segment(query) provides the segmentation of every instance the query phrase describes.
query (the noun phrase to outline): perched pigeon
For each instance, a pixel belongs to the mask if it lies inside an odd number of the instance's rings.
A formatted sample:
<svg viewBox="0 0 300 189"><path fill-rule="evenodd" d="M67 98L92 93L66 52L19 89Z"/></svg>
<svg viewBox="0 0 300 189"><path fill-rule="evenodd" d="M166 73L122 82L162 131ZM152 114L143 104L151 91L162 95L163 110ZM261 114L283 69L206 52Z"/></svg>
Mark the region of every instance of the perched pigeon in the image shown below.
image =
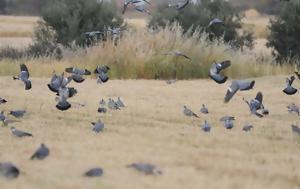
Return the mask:
<svg viewBox="0 0 300 189"><path fill-rule="evenodd" d="M263 94L260 92L258 92L255 98L256 99L252 99L249 103L248 101L244 99L242 99L246 102L249 107L251 114L253 114L261 118L262 117L264 116L256 111L261 110L265 109L264 108L262 101L263 103Z"/></svg>
<svg viewBox="0 0 300 189"><path fill-rule="evenodd" d="M178 11L183 9L189 4L189 0L185 0L184 2L180 1L175 2L177 3L172 4L168 4L168 7L175 7Z"/></svg>
<svg viewBox="0 0 300 189"><path fill-rule="evenodd" d="M30 159L32 160L36 159L41 160L45 159L49 154L50 152L48 148L42 143L41 145L31 157Z"/></svg>
<svg viewBox="0 0 300 189"><path fill-rule="evenodd" d="M14 136L22 138L20 137L31 137L34 136L30 133L19 130L18 131L15 127L11 127L11 131Z"/></svg>
<svg viewBox="0 0 300 189"><path fill-rule="evenodd" d="M201 107L200 112L204 114L208 114L209 112L207 108L206 108L204 104L202 104L202 109Z"/></svg>
<svg viewBox="0 0 300 189"><path fill-rule="evenodd" d="M175 79L171 80L167 80L166 83L166 84L170 85L173 84L174 84L178 81Z"/></svg>
<svg viewBox="0 0 300 189"><path fill-rule="evenodd" d="M120 98L119 96L116 102L116 104L119 105L117 106L122 108L123 107L125 107L125 106L121 99Z"/></svg>
<svg viewBox="0 0 300 189"><path fill-rule="evenodd" d="M202 130L205 132L210 132L211 128L211 127L207 121L205 120L204 124L202 126Z"/></svg>
<svg viewBox="0 0 300 189"><path fill-rule="evenodd" d="M230 116L225 116L221 118L220 121L223 122L224 122L224 127L227 129L232 129L234 126L233 121L236 119L234 117Z"/></svg>
<svg viewBox="0 0 300 189"><path fill-rule="evenodd" d="M195 117L199 118L200 117L191 110L185 106L183 106L183 111L184 115L188 116L189 117Z"/></svg>
<svg viewBox="0 0 300 189"><path fill-rule="evenodd" d="M292 95L296 93L297 93L298 90L296 88L292 87L292 85L295 79L295 76L291 76L291 77L286 79L286 88L284 89L283 90L284 93L288 95Z"/></svg>
<svg viewBox="0 0 300 189"><path fill-rule="evenodd" d="M146 175L161 175L162 173L162 171L161 171L154 165L147 163L134 163L129 165L128 164L127 168L133 168L140 172L144 173Z"/></svg>
<svg viewBox="0 0 300 189"><path fill-rule="evenodd" d="M8 113L16 118L22 118L26 112L25 110L16 110L14 111L10 111L10 113Z"/></svg>
<svg viewBox="0 0 300 189"><path fill-rule="evenodd" d="M294 112L297 113L298 116L300 116L300 107L293 103L292 104L287 106L289 114L290 113Z"/></svg>
<svg viewBox="0 0 300 189"><path fill-rule="evenodd" d="M0 175L9 179L13 179L18 177L20 173L19 169L14 165L13 164L8 162L3 162L5 163L0 163Z"/></svg>
<svg viewBox="0 0 300 189"><path fill-rule="evenodd" d="M0 105L3 104L5 104L7 101L4 99L0 97Z"/></svg>
<svg viewBox="0 0 300 189"><path fill-rule="evenodd" d="M297 125L293 125L292 123L291 128L292 128L292 132L296 133L296 134L300 135L300 129Z"/></svg>
<svg viewBox="0 0 300 189"><path fill-rule="evenodd" d="M75 83L80 83L84 81L85 79L81 76L87 75L91 75L91 72L90 71L86 69L82 69L74 67L68 67L70 68L66 68L65 71L69 73L70 73L74 74L72 76L73 81L77 82Z"/></svg>
<svg viewBox="0 0 300 189"><path fill-rule="evenodd" d="M184 53L180 51L176 50L172 51L162 54L165 55L172 55L178 57L183 57L189 60L191 60L191 58Z"/></svg>
<svg viewBox="0 0 300 189"><path fill-rule="evenodd" d="M93 127L92 131L96 133L102 132L104 128L104 123L101 122L101 120L98 120L98 122L94 122L90 123L94 126Z"/></svg>
<svg viewBox="0 0 300 189"><path fill-rule="evenodd" d="M103 175L103 169L101 168L93 168L89 170L84 174L84 176L89 177L99 177Z"/></svg>
<svg viewBox="0 0 300 189"><path fill-rule="evenodd" d="M226 103L228 103L238 90L242 90L241 91L245 90L249 90L253 88L255 84L255 81L254 80L252 81L239 80L235 80L233 81L232 81L231 85L228 89L225 96L224 101Z"/></svg>
<svg viewBox="0 0 300 189"><path fill-rule="evenodd" d="M253 127L252 125L247 124L243 127L243 131L248 132L250 132Z"/></svg>
<svg viewBox="0 0 300 189"><path fill-rule="evenodd" d="M220 74L221 71L227 68L231 65L231 61L227 60L225 61L224 61L220 63L213 62L213 63L210 69L209 77L219 84L222 84L226 82L228 78L227 76L224 76Z"/></svg>
<svg viewBox="0 0 300 189"><path fill-rule="evenodd" d="M21 71L18 76L14 76L13 79L16 80L20 80L24 83L25 87L25 90L30 90L32 87L31 81L29 79L29 72L25 64L21 64L20 67Z"/></svg>

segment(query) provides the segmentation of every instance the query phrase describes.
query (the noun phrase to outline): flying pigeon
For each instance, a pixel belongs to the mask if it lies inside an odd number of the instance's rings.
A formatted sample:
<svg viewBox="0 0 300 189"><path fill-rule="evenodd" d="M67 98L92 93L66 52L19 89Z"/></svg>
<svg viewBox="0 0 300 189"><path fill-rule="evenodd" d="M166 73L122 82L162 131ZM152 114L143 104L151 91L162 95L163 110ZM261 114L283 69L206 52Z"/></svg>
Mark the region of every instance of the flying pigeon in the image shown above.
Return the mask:
<svg viewBox="0 0 300 189"><path fill-rule="evenodd" d="M295 76L291 76L291 77L286 79L286 86L284 90L283 88L283 92L288 95L292 95L296 93L297 93L298 90L296 88L292 87L292 85L295 79Z"/></svg>
<svg viewBox="0 0 300 189"><path fill-rule="evenodd" d="M191 60L191 58L184 53L178 50L173 50L175 51L170 51L166 53L162 54L165 55L172 55L178 57L184 57L186 59Z"/></svg>
<svg viewBox="0 0 300 189"><path fill-rule="evenodd" d="M222 84L226 82L228 78L227 76L224 76L220 74L221 71L227 68L231 65L231 61L227 60L225 61L224 61L220 63L213 62L213 63L210 69L209 77L219 84Z"/></svg>
<svg viewBox="0 0 300 189"><path fill-rule="evenodd" d="M67 73L71 73L73 74L72 77L73 81L75 81L77 83L82 83L85 79L81 76L87 75L91 75L91 72L90 71L86 69L82 69L74 67L68 67L70 68L66 68L65 70Z"/></svg>
<svg viewBox="0 0 300 189"><path fill-rule="evenodd" d="M26 112L25 110L17 110L13 111L11 111L8 113L16 118L22 118Z"/></svg>
<svg viewBox="0 0 300 189"><path fill-rule="evenodd" d="M66 78L64 77L64 73L63 73L60 75L53 74L51 80L49 85L48 83L48 88L53 92L58 93L58 92L60 88L64 88L72 81L73 77L71 76Z"/></svg>
<svg viewBox="0 0 300 189"><path fill-rule="evenodd" d="M84 174L84 176L89 177L99 177L103 175L103 169L101 168L93 168L89 170Z"/></svg>
<svg viewBox="0 0 300 189"><path fill-rule="evenodd" d="M97 67L94 72L97 76L98 78L97 83L105 83L109 80L108 73L108 71L111 69L107 66L97 66Z"/></svg>
<svg viewBox="0 0 300 189"><path fill-rule="evenodd" d="M18 131L15 127L11 127L11 131L14 136L22 138L20 137L31 137L34 136L30 133L19 130Z"/></svg>
<svg viewBox="0 0 300 189"><path fill-rule="evenodd" d="M98 122L94 122L90 123L94 126L93 127L92 131L96 133L102 132L104 128L104 123L101 122L101 120L98 120Z"/></svg>
<svg viewBox="0 0 300 189"><path fill-rule="evenodd" d="M245 90L249 90L253 88L255 84L255 81L254 80L252 81L239 80L235 80L233 81L232 81L231 85L228 89L225 96L224 101L226 103L228 103L238 90L242 90L241 91Z"/></svg>
<svg viewBox="0 0 300 189"><path fill-rule="evenodd" d="M211 127L207 121L205 120L204 124L202 126L202 130L205 132L210 132L211 128Z"/></svg>
<svg viewBox="0 0 300 189"><path fill-rule="evenodd" d="M144 173L146 175L161 175L162 173L162 171L161 171L154 165L147 163L134 163L126 166L128 167L126 168L133 168L140 172Z"/></svg>
<svg viewBox="0 0 300 189"><path fill-rule="evenodd" d="M199 118L199 116L191 110L185 106L183 106L183 111L184 115L188 116L189 117L195 117Z"/></svg>
<svg viewBox="0 0 300 189"><path fill-rule="evenodd" d="M262 117L264 116L256 111L261 110L265 109L264 108L262 101L263 103L263 94L260 92L258 92L255 98L256 99L252 99L249 103L248 101L244 99L242 99L246 102L249 107L251 114L253 114L261 118Z"/></svg>
<svg viewBox="0 0 300 189"><path fill-rule="evenodd" d="M145 6L144 2L145 3L149 4L151 3L147 0L125 0L124 3L122 14L125 14L126 10L128 6L128 5L132 5L136 7L139 6Z"/></svg>
<svg viewBox="0 0 300 189"><path fill-rule="evenodd" d="M200 112L204 114L208 114L209 112L207 108L206 108L204 104L202 104L202 109L201 107Z"/></svg>
<svg viewBox="0 0 300 189"><path fill-rule="evenodd" d="M20 72L18 76L14 76L13 79L16 80L20 80L24 83L25 87L25 90L30 90L32 87L31 81L29 79L29 72L25 64L21 64L20 67L21 72Z"/></svg>
<svg viewBox="0 0 300 189"><path fill-rule="evenodd" d="M19 169L14 165L12 163L6 162L2 162L4 163L0 163L0 175L9 179L13 179L18 177L20 173Z"/></svg>
<svg viewBox="0 0 300 189"><path fill-rule="evenodd" d="M173 4L168 4L168 7L175 7L178 11L183 9L189 4L189 0L186 0L183 2L180 1Z"/></svg>
<svg viewBox="0 0 300 189"><path fill-rule="evenodd" d="M36 159L41 160L45 159L49 154L50 152L48 148L42 143L41 145L31 157L30 159L32 160Z"/></svg>
<svg viewBox="0 0 300 189"><path fill-rule="evenodd" d="M208 27L211 27L212 25L219 24L223 24L223 21L217 18L215 18L209 22Z"/></svg>

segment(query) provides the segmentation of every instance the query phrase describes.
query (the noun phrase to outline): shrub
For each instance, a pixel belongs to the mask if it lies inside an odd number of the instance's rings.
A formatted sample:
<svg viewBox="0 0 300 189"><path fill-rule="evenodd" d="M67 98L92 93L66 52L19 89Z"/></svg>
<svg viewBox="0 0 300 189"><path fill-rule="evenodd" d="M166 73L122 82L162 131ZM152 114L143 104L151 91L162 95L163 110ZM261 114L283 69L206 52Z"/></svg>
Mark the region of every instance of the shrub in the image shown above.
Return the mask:
<svg viewBox="0 0 300 189"><path fill-rule="evenodd" d="M282 9L282 11L279 16L275 19L271 20L269 27L270 33L268 37L268 41L267 46L273 49L273 55L276 57L277 61L281 63L287 61L291 62L295 62L295 59L299 60L300 48L300 35L299 37L300 29L300 5L298 4L298 0L290 1L292 2L286 2Z"/></svg>
<svg viewBox="0 0 300 189"><path fill-rule="evenodd" d="M183 28L185 32L191 29L193 31L197 28L201 28L202 32L206 32L209 33L209 38L211 41L215 39L223 39L226 43L230 43L233 47L242 48L244 46L253 47L253 37L252 33L244 32L239 32L242 27L241 22L242 16L233 8L231 4L225 1L221 0L209 1L211 0L201 0L201 3L191 4L185 8L179 11L173 8L169 8L166 2L158 5L157 10L153 14L153 16L149 24L149 27L165 26L167 23L178 22ZM213 25L210 27L208 27L209 22L214 18L218 18L224 20L224 25Z"/></svg>
<svg viewBox="0 0 300 189"><path fill-rule="evenodd" d="M72 46L73 42L77 45L84 46L87 42L83 34L83 33L98 30L103 30L107 27L119 27L123 22L114 2L107 1L87 0L50 0L50 1L42 12L42 17L45 22L47 26L51 27L56 33L56 42L68 47Z"/></svg>

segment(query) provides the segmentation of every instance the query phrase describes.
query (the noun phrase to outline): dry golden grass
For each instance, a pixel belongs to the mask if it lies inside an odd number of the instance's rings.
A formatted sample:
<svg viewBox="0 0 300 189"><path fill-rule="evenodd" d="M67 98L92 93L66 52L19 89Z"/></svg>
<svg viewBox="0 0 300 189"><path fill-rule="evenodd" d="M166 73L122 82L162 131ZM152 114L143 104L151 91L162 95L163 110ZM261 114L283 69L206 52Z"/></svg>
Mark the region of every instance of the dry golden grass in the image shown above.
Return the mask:
<svg viewBox="0 0 300 189"><path fill-rule="evenodd" d="M128 18L126 19L125 20L125 21L128 25L129 26L139 29L142 28L146 28L147 26L147 19L145 18Z"/></svg>
<svg viewBox="0 0 300 189"><path fill-rule="evenodd" d="M285 106L293 102L299 102L299 95L288 97L281 92L284 82L284 76L270 77L258 78L254 90L237 93L229 104L223 104L222 100L226 89L229 83L219 85L210 80L180 81L174 85L166 85L164 81L142 80L112 80L104 85L97 85L95 80L88 79L84 84L70 84L78 89L79 93L69 101L85 103L86 107L78 108L74 107L66 112L60 112L55 109L55 96L47 89L46 84L50 79L32 78L33 88L29 91L24 91L22 83L15 81L10 77L1 77L0 85L2 89L1 96L9 101L6 105L2 105L1 109L6 111L14 109L23 108L28 111L28 115L18 123L10 124L20 129L33 133L34 137L30 138L19 139L12 136L8 127L2 127L0 134L0 161L11 161L21 169L21 175L17 180L8 181L0 178L0 188L41 189L78 189L109 188L136 189L151 188L172 189L193 188L226 189L265 189L300 188L300 151L300 137L292 134L290 124L299 124L299 116L288 114ZM249 99L254 97L257 91L264 91L265 106L270 110L270 116L260 119L250 115L246 104L242 101L242 97ZM99 99L121 96L127 106L124 110L100 115L96 112ZM126 165L134 162L149 162L158 166L164 173L160 176L145 176L127 168ZM49 157L41 162L28 160L31 155L42 141L51 149ZM182 113L182 106L187 105L198 113L202 103L206 104L211 113L205 116L200 114L200 119L186 118ZM89 179L81 176L88 168L99 166L105 170L102 178ZM218 120L225 115L234 115L237 119L234 130L226 130ZM106 130L102 133L97 135L91 132L90 122L100 118L105 122ZM199 127L207 119L213 126L211 133L203 133ZM254 129L249 133L242 132L242 126L247 123L254 124Z"/></svg>

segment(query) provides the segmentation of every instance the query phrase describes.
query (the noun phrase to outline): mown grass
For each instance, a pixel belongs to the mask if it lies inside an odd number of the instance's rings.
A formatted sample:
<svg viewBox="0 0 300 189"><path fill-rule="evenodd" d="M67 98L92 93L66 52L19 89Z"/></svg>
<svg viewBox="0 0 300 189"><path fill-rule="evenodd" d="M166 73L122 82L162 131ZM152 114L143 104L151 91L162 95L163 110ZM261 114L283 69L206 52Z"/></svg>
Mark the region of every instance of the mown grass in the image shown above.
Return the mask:
<svg viewBox="0 0 300 189"><path fill-rule="evenodd" d="M255 77L268 75L286 74L293 71L293 67L286 65L282 66L274 64L271 55L263 54L258 54L249 50L240 51L232 50L230 46L220 41L211 42L206 40L206 36L196 33L192 36L188 35L184 35L182 29L176 24L155 32L144 29L133 29L129 31L124 31L122 39L118 41L117 47L112 40L87 49L78 49L74 51L64 50L64 57L61 61L50 58L36 59L25 59L17 62L27 63L33 76L48 76L52 74L54 69L59 72L64 70L65 66L77 66L92 69L99 65L107 65L111 67L111 77L119 79L136 79L140 78L149 79L157 78L164 79L174 78L181 79L207 78L210 66L213 61L222 61L227 59L232 61L232 67L225 73L234 78ZM10 75L12 71L18 67L18 64L14 64L9 60L2 60L0 66L1 68L0 75ZM179 50L187 54L193 60L190 61L184 58L164 55L165 53L173 50Z"/></svg>

